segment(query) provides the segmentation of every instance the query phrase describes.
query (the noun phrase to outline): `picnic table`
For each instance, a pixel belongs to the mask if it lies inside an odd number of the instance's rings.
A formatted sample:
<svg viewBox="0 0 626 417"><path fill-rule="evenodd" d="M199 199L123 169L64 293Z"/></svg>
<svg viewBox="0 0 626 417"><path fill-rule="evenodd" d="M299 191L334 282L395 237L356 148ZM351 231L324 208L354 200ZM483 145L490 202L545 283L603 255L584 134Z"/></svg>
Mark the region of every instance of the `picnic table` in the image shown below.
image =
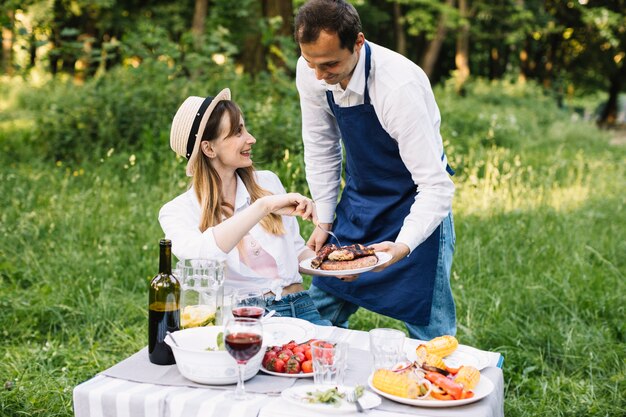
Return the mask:
<svg viewBox="0 0 626 417"><path fill-rule="evenodd" d="M208 386L195 383L182 377L175 365L159 366L150 364L146 347L128 358L75 387L72 395L75 417L211 417L278 417L295 416L302 417L315 416L319 414L288 402L280 396L281 392L298 384L311 384L312 378L289 378L267 375L261 372L246 382L246 391L256 394L252 400L234 402L224 397L224 393L234 389L234 385L220 386ZM414 416L454 416L499 417L504 415L504 390L503 373L500 367L502 360L500 353L480 351L488 364L481 372L481 378L487 378L494 384L494 389L488 396L474 403L451 408L425 408L402 404L383 398L380 406L367 411L369 417ZM367 332L334 327L316 326L316 338L348 343L350 347L345 384L350 385L367 385L367 378L371 371L371 357L369 353L369 338ZM416 348L420 341L406 338L405 350ZM356 410L343 416L359 416Z"/></svg>

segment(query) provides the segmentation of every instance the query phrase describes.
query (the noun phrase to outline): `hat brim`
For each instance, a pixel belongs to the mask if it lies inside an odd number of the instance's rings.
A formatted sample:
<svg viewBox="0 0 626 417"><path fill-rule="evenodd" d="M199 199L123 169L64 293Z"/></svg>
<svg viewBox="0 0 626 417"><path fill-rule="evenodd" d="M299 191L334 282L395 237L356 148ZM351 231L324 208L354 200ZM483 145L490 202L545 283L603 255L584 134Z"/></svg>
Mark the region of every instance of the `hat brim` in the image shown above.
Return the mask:
<svg viewBox="0 0 626 417"><path fill-rule="evenodd" d="M214 109L219 102L225 100L231 100L231 93L229 88L223 88L213 99L203 116L198 129L198 138L195 143L193 150L186 166L186 175L190 177L193 176L193 168L200 153L200 149L199 151L202 136L206 127L206 125Z"/></svg>

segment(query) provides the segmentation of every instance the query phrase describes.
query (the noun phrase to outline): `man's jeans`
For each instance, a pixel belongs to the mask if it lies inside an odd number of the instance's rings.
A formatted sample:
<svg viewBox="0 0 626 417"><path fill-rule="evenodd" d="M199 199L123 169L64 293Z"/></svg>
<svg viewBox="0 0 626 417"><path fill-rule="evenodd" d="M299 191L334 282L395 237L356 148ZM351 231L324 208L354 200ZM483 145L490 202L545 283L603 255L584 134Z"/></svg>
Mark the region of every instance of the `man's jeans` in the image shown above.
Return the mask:
<svg viewBox="0 0 626 417"><path fill-rule="evenodd" d="M404 322L411 338L423 340L429 340L440 335L456 335L456 317L455 306L450 284L450 276L456 237L455 237L453 217L451 213L443 220L437 271L434 286L430 320L429 324L425 326L419 326ZM308 291L323 319L328 319L336 326L347 328L349 317L357 311L359 306L337 297L311 285Z"/></svg>

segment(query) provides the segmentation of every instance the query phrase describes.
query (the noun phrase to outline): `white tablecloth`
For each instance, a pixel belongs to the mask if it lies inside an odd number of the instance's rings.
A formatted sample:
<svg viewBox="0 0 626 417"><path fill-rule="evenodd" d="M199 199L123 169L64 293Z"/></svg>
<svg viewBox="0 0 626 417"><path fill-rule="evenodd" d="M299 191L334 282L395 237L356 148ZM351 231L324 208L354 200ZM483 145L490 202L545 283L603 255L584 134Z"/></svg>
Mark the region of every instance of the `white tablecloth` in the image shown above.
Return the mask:
<svg viewBox="0 0 626 417"><path fill-rule="evenodd" d="M307 410L287 402L280 397L280 392L270 392L266 394L256 394L254 400L235 403L224 398L225 389L202 388L187 386L170 386L147 383L140 383L118 378L106 376L106 371L75 387L73 395L75 417L211 417L285 417L290 416L305 417L318 415ZM384 417L413 415L422 416L456 416L499 417L504 415L504 387L502 370L498 367L500 354L489 352L490 365L481 372L482 376L490 379L495 387L492 393L484 399L465 406L449 408L427 408L404 406L385 399L379 408L367 411L369 417ZM369 346L368 332L316 326L316 338L348 342L352 348L368 350ZM407 338L407 346L417 346L418 341ZM354 412L343 416L357 416L361 415Z"/></svg>

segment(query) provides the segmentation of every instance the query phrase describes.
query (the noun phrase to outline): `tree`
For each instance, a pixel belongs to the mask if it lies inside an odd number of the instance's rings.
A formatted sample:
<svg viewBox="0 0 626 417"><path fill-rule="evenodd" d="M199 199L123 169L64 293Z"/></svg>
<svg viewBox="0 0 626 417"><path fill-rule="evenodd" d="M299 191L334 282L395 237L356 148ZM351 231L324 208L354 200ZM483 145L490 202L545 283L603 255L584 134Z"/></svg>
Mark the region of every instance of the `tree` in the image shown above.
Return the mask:
<svg viewBox="0 0 626 417"><path fill-rule="evenodd" d="M455 88L458 94L464 94L464 86L470 75L469 60L469 38L470 30L469 9L468 0L458 0L459 12L462 22L458 30L456 46L455 63L456 65Z"/></svg>
<svg viewBox="0 0 626 417"><path fill-rule="evenodd" d="M3 18L0 22L2 25L2 29L1 33L2 37L2 53L1 57L2 61L2 69L3 73L10 75L13 73L13 54L14 34L15 14L15 10L7 8L4 12Z"/></svg>
<svg viewBox="0 0 626 417"><path fill-rule="evenodd" d="M446 0L440 11L440 15L435 34L433 40L428 45L422 61L422 68L430 78L434 72L434 68L437 62L443 44L446 38L450 22L450 16L456 16L454 5L455 1L453 0Z"/></svg>

